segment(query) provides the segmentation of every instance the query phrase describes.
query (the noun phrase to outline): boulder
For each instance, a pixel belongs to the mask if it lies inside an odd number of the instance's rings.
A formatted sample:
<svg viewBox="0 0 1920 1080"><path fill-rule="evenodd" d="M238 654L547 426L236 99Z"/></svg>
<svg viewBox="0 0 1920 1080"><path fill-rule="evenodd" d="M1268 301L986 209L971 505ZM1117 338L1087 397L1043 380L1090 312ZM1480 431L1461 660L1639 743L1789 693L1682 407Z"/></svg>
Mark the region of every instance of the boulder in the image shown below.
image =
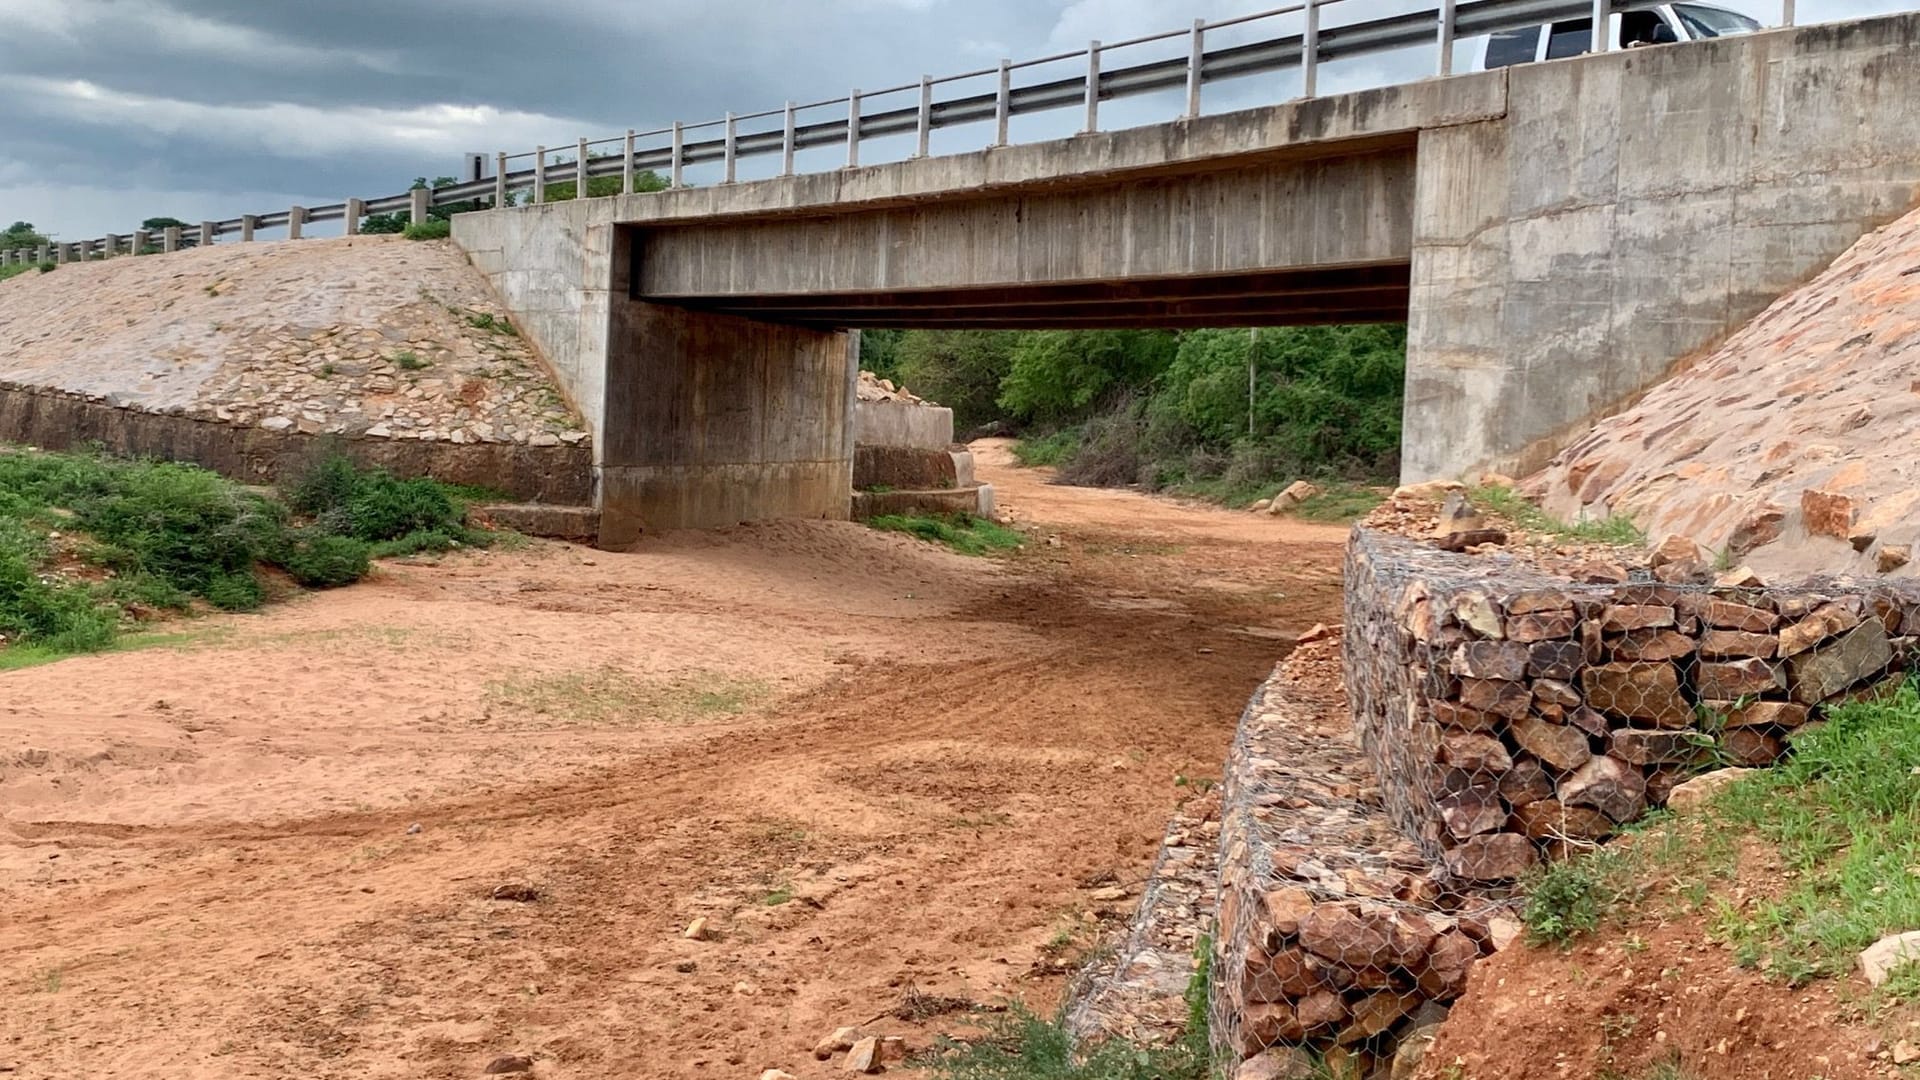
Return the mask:
<svg viewBox="0 0 1920 1080"><path fill-rule="evenodd" d="M1670 663L1614 663L1588 668L1580 674L1588 705L1618 719L1649 721L1661 727L1683 728L1692 722L1692 710L1681 694L1677 669Z"/></svg>
<svg viewBox="0 0 1920 1080"><path fill-rule="evenodd" d="M1732 784L1751 774L1754 770L1743 768L1724 768L1691 778L1673 787L1668 796L1666 806L1673 812L1683 814L1696 811L1707 804L1721 791Z"/></svg>
<svg viewBox="0 0 1920 1080"><path fill-rule="evenodd" d="M834 1032L820 1040L813 1049L813 1056L818 1060L828 1060L836 1053L848 1051L863 1037L859 1028L855 1026L838 1027Z"/></svg>
<svg viewBox="0 0 1920 1080"><path fill-rule="evenodd" d="M1862 974L1870 985L1877 987L1885 982L1894 969L1906 964L1920 963L1920 931L1910 931L1886 936L1859 954L1857 960Z"/></svg>
<svg viewBox="0 0 1920 1080"><path fill-rule="evenodd" d="M1523 717L1513 722L1510 729L1513 737L1521 749L1560 771L1573 770L1585 763L1592 756L1586 733L1578 729L1532 717Z"/></svg>
<svg viewBox="0 0 1920 1080"><path fill-rule="evenodd" d="M1509 832L1476 836L1445 852L1444 861L1448 872L1456 877L1479 882L1505 881L1519 877L1535 864L1538 856L1533 844L1524 836Z"/></svg>
<svg viewBox="0 0 1920 1080"><path fill-rule="evenodd" d="M1233 1080L1314 1080L1318 1075L1317 1068L1311 1056L1304 1050L1294 1047L1270 1047L1239 1063L1233 1074Z"/></svg>
<svg viewBox="0 0 1920 1080"><path fill-rule="evenodd" d="M885 1066L880 1057L880 1039L870 1036L858 1040L848 1052L841 1066L843 1072L862 1074L870 1074L882 1072Z"/></svg>
<svg viewBox="0 0 1920 1080"><path fill-rule="evenodd" d="M1643 772L1627 763L1611 756L1599 756L1592 759L1558 784L1559 801L1570 806L1587 806L1600 811L1616 822L1627 822L1638 816L1645 808L1646 781Z"/></svg>
<svg viewBox="0 0 1920 1080"><path fill-rule="evenodd" d="M1883 622L1878 619L1867 619L1835 642L1802 655L1791 657L1787 662L1787 681L1791 688L1793 701L1808 705L1816 704L1883 670L1892 662L1893 652ZM1738 695L1713 695L1717 697L1732 697Z"/></svg>
<svg viewBox="0 0 1920 1080"><path fill-rule="evenodd" d="M1384 909L1362 910L1350 904L1320 904L1302 921L1299 936L1301 946L1315 955L1350 969L1367 968L1386 969L1394 964L1397 950L1393 912Z"/></svg>

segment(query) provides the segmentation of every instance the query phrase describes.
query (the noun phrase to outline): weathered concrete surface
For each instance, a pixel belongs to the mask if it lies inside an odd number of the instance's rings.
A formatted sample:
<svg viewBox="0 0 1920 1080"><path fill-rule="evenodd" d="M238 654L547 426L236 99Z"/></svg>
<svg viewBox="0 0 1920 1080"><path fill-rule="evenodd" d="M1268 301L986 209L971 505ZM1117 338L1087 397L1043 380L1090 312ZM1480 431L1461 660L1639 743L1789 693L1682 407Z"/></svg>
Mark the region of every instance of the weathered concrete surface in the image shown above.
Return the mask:
<svg viewBox="0 0 1920 1080"><path fill-rule="evenodd" d="M867 293L1195 277L1253 271L1401 263L1411 256L1412 146L1404 143L1360 155L1296 161L1266 159L1237 167L1088 184L1084 178L1063 189L1046 189L799 218L751 219L647 230L637 285L642 294L661 301L747 299L766 295Z"/></svg>
<svg viewBox="0 0 1920 1080"><path fill-rule="evenodd" d="M651 530L705 527L771 517L847 518L852 490L852 413L857 366L856 336L702 313L627 298L624 283L616 280L608 331L604 431L597 468L602 545L623 547Z"/></svg>
<svg viewBox="0 0 1920 1080"><path fill-rule="evenodd" d="M1920 189L1920 15L1910 14L1512 68L1504 118L1423 131L1419 143L1402 479L1460 475L1484 466L1519 475L1540 467L1570 436L1663 378L1676 361L1710 345L1833 260L1863 234L1907 211Z"/></svg>
<svg viewBox="0 0 1920 1080"><path fill-rule="evenodd" d="M856 445L912 448L945 451L954 443L952 410L934 405L857 401L854 412L854 432Z"/></svg>
<svg viewBox="0 0 1920 1080"><path fill-rule="evenodd" d="M453 483L488 487L530 502L580 504L592 501L591 449L585 446L534 446L501 442L457 444L445 442L304 434L296 430L276 431L190 417L144 412L47 390L0 387L0 431L8 441L60 451L98 443L117 454L190 462L250 483L271 483L309 466L320 454L337 449L364 466L380 466L402 476L425 475Z"/></svg>

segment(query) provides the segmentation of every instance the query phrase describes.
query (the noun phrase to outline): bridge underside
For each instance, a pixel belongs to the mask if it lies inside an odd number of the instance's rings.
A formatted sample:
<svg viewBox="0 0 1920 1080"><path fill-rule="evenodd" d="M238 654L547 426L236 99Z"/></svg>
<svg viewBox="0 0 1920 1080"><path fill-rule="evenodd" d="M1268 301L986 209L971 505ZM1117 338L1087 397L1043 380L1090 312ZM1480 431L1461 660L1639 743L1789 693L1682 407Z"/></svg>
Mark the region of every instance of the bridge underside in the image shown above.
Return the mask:
<svg viewBox="0 0 1920 1080"><path fill-rule="evenodd" d="M710 313L732 315L823 330L855 328L986 329L1158 328L1301 325L1406 321L1411 267L1409 262L1370 265L1126 280L882 292L659 298L654 301Z"/></svg>

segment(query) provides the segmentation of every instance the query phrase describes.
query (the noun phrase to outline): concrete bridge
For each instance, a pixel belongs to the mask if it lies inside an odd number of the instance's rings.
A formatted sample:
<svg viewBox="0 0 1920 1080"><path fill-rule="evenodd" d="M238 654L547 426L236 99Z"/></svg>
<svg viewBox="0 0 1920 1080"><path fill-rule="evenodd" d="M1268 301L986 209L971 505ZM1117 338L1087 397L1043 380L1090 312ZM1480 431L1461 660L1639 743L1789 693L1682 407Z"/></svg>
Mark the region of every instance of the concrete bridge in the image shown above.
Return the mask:
<svg viewBox="0 0 1920 1080"><path fill-rule="evenodd" d="M1403 476L1408 480L1537 466L1591 419L1617 408L1920 197L1920 15L1911 14L1542 63L1042 143L771 180L500 209L456 216L453 233L548 358L593 429L604 542L622 544L645 530L777 516L844 517L850 489L852 391L860 327L1233 326L1403 320L1410 326Z"/></svg>

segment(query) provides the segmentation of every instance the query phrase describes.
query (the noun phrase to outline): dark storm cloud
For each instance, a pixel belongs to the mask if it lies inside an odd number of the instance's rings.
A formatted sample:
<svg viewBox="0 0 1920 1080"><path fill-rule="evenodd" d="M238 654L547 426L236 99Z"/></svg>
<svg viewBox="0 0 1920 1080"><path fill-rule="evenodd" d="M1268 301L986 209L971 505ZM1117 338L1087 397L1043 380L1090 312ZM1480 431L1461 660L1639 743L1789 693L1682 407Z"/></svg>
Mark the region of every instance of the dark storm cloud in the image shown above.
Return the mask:
<svg viewBox="0 0 1920 1080"><path fill-rule="evenodd" d="M462 151L520 150L681 120L698 120L887 85L1083 45L1092 36L1109 41L1257 8L1270 0L710 0L673 4L596 0L0 0L0 194L0 219L27 218L73 239L126 228L147 214L213 217L399 190L414 175L454 172ZM1430 56L1353 64L1326 88L1419 76ZM1222 90L1214 103L1248 104L1285 95L1284 87L1251 84ZM1345 0L1339 21L1418 5L1416 0ZM1162 105L1116 103L1107 114L1110 126L1161 118ZM1816 19L1863 11L1861 0L1802 0L1802 14Z"/></svg>

